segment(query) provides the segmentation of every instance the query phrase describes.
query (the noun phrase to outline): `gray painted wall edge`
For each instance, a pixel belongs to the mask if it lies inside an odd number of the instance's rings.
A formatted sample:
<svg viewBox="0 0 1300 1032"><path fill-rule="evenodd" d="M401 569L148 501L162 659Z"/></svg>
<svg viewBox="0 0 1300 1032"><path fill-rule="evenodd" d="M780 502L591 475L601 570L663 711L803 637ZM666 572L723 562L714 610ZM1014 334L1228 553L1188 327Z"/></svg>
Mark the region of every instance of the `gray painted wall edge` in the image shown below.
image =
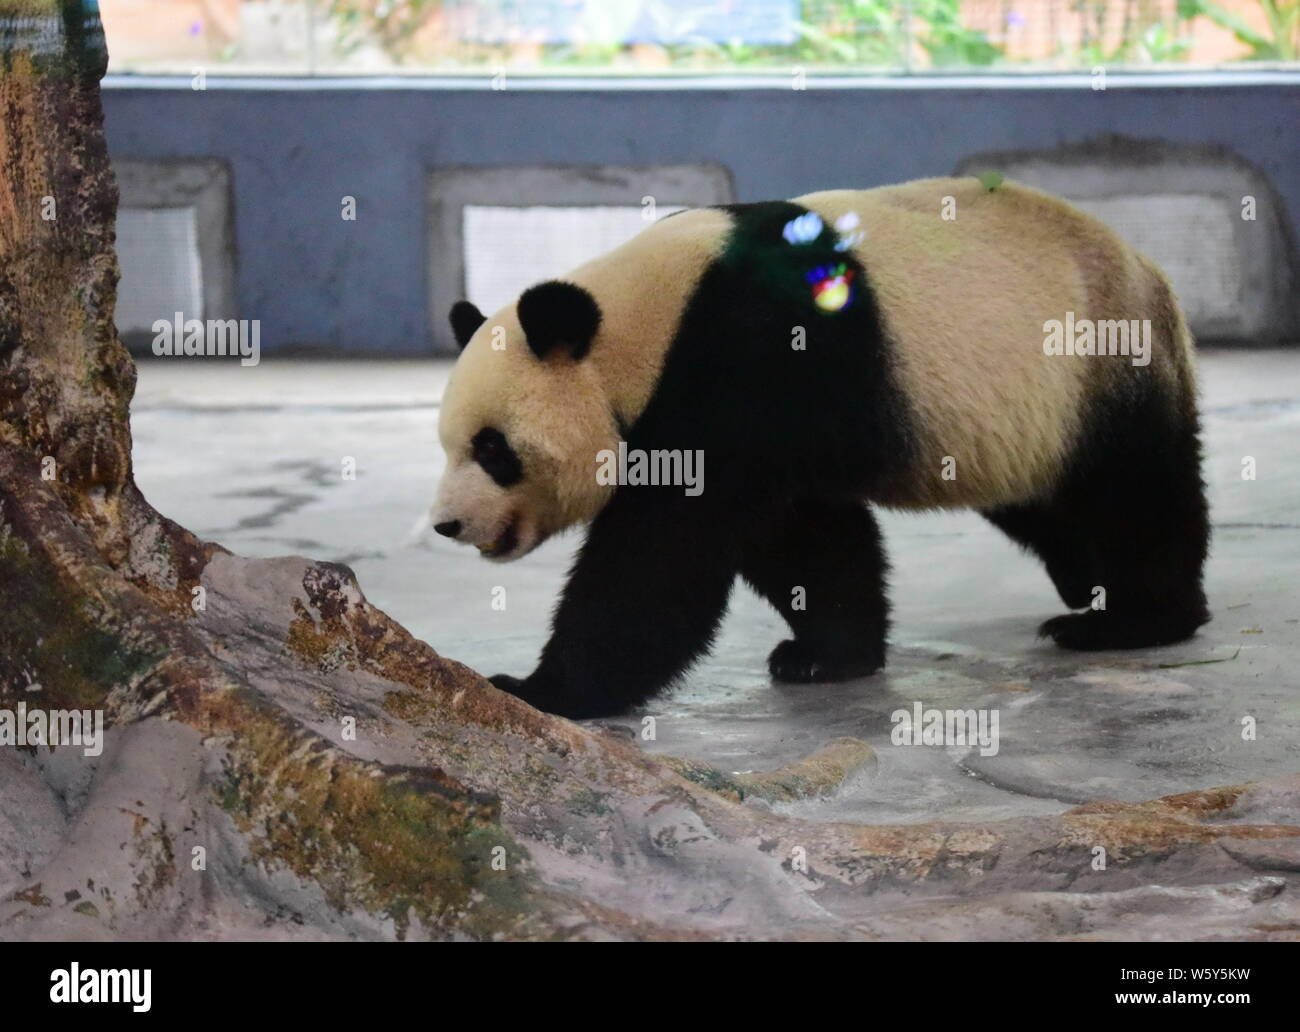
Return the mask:
<svg viewBox="0 0 1300 1032"><path fill-rule="evenodd" d="M438 166L721 163L731 170L738 200L780 198L838 186L865 187L949 172L974 152L1052 147L1113 132L1158 141L1224 145L1267 176L1283 202L1294 237L1300 236L1300 88L1284 74L1280 81L1124 86L1112 75L1105 91L1092 91L1087 82L1008 88L998 85L873 89L819 85L804 91L744 88L666 90L566 88L528 89L346 87L268 89L232 81L198 92L182 78L171 86L114 80L103 96L110 152L117 159L217 158L229 164L233 189L238 315L261 320L263 353L305 348L351 353L428 354L432 339L428 307L426 189L428 170ZM350 223L339 218L342 196L357 197L358 219Z"/></svg>

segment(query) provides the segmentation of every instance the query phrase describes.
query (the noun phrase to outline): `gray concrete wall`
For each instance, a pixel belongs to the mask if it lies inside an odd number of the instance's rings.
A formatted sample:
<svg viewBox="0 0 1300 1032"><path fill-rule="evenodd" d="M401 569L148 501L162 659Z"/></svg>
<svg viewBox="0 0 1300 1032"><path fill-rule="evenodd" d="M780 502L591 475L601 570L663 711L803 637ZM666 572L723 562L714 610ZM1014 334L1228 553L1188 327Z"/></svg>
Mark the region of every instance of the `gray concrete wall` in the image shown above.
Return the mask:
<svg viewBox="0 0 1300 1032"><path fill-rule="evenodd" d="M579 84L493 91L480 83L223 82L210 75L206 91L191 90L189 81L109 79L104 95L107 133L114 159L220 158L232 170L239 315L262 320L263 353L302 346L352 352L428 353L431 337L427 308L425 186L428 169L440 165L721 162L733 172L738 200L777 198L835 186L865 187L952 171L965 156L986 150L1048 147L1110 132L1175 142L1223 144L1265 173L1285 204L1294 236L1300 234L1300 76L1282 75L1157 83L1110 76L1106 91L1093 91L1087 77L1014 82L819 84L794 92L783 79L761 89L732 84L674 90ZM340 219L340 198L357 197L358 221Z"/></svg>

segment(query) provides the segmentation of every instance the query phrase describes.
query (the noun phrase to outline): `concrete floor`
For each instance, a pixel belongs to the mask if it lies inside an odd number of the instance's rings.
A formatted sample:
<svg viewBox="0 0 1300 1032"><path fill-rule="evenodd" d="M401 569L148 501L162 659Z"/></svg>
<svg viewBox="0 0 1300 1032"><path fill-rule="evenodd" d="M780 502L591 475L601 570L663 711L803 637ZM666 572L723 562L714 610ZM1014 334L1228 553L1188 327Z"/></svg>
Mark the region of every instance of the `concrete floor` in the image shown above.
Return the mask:
<svg viewBox="0 0 1300 1032"><path fill-rule="evenodd" d="M974 513L881 514L891 559L895 623L890 665L882 675L845 685L806 687L773 685L766 676L765 655L785 633L779 617L741 585L717 648L675 691L650 705L658 736L647 749L697 758L737 771L777 767L842 734L862 738L877 748L879 766L827 800L787 804L787 812L868 822L980 819L1051 813L1092 798L1140 799L1300 770L1300 351L1206 353L1202 357L1207 463L1215 531L1207 588L1215 618L1193 641L1138 653L1071 654L1034 640L1037 623L1063 610L1043 570ZM579 537L567 534L514 565L496 565L432 535L410 544L409 531L430 500L443 460L436 441L436 406L450 365L438 362L267 362L256 368L155 359L142 363L132 417L137 483L156 507L203 537L250 557L301 554L352 565L369 599L443 652L486 673L528 673L547 634L548 615ZM892 746L890 714L918 701L929 707L998 710L1001 749L987 758L961 747ZM493 588L506 588L506 611L492 609ZM1256 480L1241 478L1246 456L1255 458ZM1243 719L1254 719L1256 740L1243 740ZM342 476L345 456L355 459L355 481ZM621 722L640 729L638 715Z"/></svg>

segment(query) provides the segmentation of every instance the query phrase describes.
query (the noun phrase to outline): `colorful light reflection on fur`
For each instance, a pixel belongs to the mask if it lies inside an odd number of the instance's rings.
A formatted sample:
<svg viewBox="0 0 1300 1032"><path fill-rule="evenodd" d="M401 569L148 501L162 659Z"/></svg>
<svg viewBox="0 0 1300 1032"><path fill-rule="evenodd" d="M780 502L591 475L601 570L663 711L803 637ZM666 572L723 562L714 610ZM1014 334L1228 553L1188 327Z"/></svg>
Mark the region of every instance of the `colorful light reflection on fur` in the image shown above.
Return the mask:
<svg viewBox="0 0 1300 1032"><path fill-rule="evenodd" d="M828 312L839 312L851 302L853 294L851 283L854 273L844 263L834 266L824 266L809 271L806 276L812 288L814 302L819 309Z"/></svg>
<svg viewBox="0 0 1300 1032"><path fill-rule="evenodd" d="M824 224L820 216L813 212L807 212L786 223L783 229L783 236L786 241L793 245L812 243L820 236L824 228Z"/></svg>
<svg viewBox="0 0 1300 1032"><path fill-rule="evenodd" d="M853 299L852 279L855 273L844 263L816 267L804 275L811 286L814 302L820 310L831 313L843 310ZM783 229L783 238L792 246L811 245L818 241L826 227L820 216L811 211L787 222ZM847 250L863 238L859 217L855 212L848 212L836 220L833 246L836 251Z"/></svg>
<svg viewBox="0 0 1300 1032"><path fill-rule="evenodd" d="M835 245L836 250L846 250L854 246L864 238L865 234L860 227L860 218L856 212L848 212L839 217L834 224L839 237Z"/></svg>

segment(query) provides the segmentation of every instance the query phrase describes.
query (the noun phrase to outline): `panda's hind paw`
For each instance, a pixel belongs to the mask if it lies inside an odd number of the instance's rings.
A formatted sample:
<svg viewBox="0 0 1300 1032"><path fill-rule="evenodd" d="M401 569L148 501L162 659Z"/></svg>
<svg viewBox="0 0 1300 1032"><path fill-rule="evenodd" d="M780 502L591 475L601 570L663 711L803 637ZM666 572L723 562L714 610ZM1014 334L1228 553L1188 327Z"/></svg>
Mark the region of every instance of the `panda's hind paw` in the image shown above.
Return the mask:
<svg viewBox="0 0 1300 1032"><path fill-rule="evenodd" d="M1183 611L1160 612L1155 616L1092 610L1058 616L1045 621L1038 630L1039 637L1050 638L1060 648L1081 651L1120 650L1162 646L1184 641L1195 633L1196 629L1209 619L1202 605Z"/></svg>
<svg viewBox="0 0 1300 1032"><path fill-rule="evenodd" d="M816 662L808 648L792 638L779 643L769 655L768 663L771 676L775 680L793 683L810 683L818 680Z"/></svg>
<svg viewBox="0 0 1300 1032"><path fill-rule="evenodd" d="M776 645L769 657L769 670L774 680L790 683L806 683L833 682L868 676L878 671L883 665L883 656L836 657L832 658L823 655L805 642L795 639L788 639Z"/></svg>

